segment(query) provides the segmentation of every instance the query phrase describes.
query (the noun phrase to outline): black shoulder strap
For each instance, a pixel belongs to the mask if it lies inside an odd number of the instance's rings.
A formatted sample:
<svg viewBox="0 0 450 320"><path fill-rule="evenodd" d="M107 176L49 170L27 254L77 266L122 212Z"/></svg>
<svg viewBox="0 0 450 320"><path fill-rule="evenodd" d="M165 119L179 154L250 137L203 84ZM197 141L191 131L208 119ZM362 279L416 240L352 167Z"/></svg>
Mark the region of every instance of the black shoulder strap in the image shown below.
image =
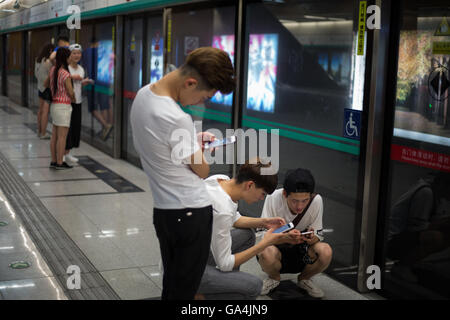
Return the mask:
<svg viewBox="0 0 450 320"><path fill-rule="evenodd" d="M305 208L302 213L297 215L292 222L294 226L294 228L296 227L306 213L310 206L313 200L316 195L317 194L313 193L310 200L308 204Z"/></svg>

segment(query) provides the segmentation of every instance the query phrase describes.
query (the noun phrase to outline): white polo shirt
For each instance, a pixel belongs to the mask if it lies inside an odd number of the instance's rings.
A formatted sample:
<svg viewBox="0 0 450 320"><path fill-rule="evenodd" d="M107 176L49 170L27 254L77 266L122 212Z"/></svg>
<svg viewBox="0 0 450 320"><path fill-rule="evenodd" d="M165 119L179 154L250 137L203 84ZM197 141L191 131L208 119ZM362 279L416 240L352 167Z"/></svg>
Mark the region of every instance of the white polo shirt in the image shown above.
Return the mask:
<svg viewBox="0 0 450 320"><path fill-rule="evenodd" d="M230 232L234 224L241 216L237 210L238 204L232 200L228 193L222 188L217 179L226 180L231 179L225 175L215 175L205 179L207 191L212 200L213 212L213 225L211 243L211 251L217 266L222 271L232 271L235 263L235 256L231 253L232 239Z"/></svg>
<svg viewBox="0 0 450 320"><path fill-rule="evenodd" d="M139 90L133 102L130 114L130 120L132 129L134 146L140 157L143 168L148 177L153 196L154 208L167 209L200 208L210 205L211 201L206 191L205 182L191 170L190 166L184 162L193 154L200 149L196 135L196 131L191 117L181 109L179 105L171 98L166 96L158 96L151 91L149 84Z"/></svg>
<svg viewBox="0 0 450 320"><path fill-rule="evenodd" d="M287 199L283 195L283 188L274 191L271 195L267 195L265 200L261 218L276 217L281 217L285 219L286 223L292 222L297 215L292 214L287 203ZM306 213L296 227L300 232L308 228L313 228L315 231L323 229L322 223L323 211L323 199L318 193L314 198ZM320 240L324 240L322 236L316 235Z"/></svg>

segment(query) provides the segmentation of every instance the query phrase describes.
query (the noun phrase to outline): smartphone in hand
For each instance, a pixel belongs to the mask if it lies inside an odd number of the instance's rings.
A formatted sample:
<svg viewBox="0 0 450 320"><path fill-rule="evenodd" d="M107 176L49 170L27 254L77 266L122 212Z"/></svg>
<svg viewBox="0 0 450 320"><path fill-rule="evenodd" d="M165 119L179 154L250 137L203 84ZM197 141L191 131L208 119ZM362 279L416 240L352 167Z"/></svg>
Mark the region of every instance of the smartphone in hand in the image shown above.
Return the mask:
<svg viewBox="0 0 450 320"><path fill-rule="evenodd" d="M237 142L236 141L236 136L230 136L230 137L223 139L219 140L215 140L211 142L205 142L204 147L206 149L212 149L221 146L233 143Z"/></svg>
<svg viewBox="0 0 450 320"><path fill-rule="evenodd" d="M293 223L289 223L273 231L273 233L285 233L293 229L294 227Z"/></svg>

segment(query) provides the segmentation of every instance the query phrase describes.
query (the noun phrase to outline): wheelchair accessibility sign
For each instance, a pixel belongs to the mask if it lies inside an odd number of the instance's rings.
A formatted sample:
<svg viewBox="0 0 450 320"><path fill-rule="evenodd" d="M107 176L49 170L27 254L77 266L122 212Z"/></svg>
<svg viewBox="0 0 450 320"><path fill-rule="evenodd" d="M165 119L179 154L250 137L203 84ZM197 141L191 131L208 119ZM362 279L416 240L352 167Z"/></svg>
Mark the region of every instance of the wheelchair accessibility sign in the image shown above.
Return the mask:
<svg viewBox="0 0 450 320"><path fill-rule="evenodd" d="M345 110L344 108L344 124L343 135L344 137L353 139L360 140L361 117L361 111L346 108Z"/></svg>

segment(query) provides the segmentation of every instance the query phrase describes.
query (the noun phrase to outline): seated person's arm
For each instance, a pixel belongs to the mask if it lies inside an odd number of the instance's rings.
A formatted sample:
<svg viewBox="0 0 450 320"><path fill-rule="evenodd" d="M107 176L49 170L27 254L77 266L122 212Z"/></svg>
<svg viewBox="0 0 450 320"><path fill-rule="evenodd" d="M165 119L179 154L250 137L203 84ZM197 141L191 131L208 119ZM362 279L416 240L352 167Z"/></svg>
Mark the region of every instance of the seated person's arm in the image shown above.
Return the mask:
<svg viewBox="0 0 450 320"><path fill-rule="evenodd" d="M250 229L263 228L269 229L273 227L273 228L277 228L282 226L286 223L284 219L279 217L269 218L256 218L244 216L242 216L232 225L236 228L246 228Z"/></svg>
<svg viewBox="0 0 450 320"><path fill-rule="evenodd" d="M242 216L234 223L233 227L238 228L246 228L248 229L252 228L254 229L259 228L263 228L266 226L263 224L263 220L260 218L256 218L244 216Z"/></svg>
<svg viewBox="0 0 450 320"><path fill-rule="evenodd" d="M234 268L235 262L235 257L231 251L232 240L230 231L230 227L228 227L232 225L232 216L225 214L214 214L213 223L212 235L211 240L211 251L214 258L216 264L221 271L225 272L230 271Z"/></svg>
<svg viewBox="0 0 450 320"><path fill-rule="evenodd" d="M323 199L318 193L314 198L312 203L308 210L314 220L308 229L308 231L317 231L323 229L323 222L322 224L323 216ZM303 240L309 245L313 245L318 242L323 240L323 237L315 234L310 234L308 235L302 236Z"/></svg>
<svg viewBox="0 0 450 320"><path fill-rule="evenodd" d="M277 244L284 243L289 236L288 234L284 233L272 233L275 229L271 229L266 232L263 239L255 245L245 250L234 255L235 259L234 267L235 268L248 261L248 260L262 252L266 247Z"/></svg>

